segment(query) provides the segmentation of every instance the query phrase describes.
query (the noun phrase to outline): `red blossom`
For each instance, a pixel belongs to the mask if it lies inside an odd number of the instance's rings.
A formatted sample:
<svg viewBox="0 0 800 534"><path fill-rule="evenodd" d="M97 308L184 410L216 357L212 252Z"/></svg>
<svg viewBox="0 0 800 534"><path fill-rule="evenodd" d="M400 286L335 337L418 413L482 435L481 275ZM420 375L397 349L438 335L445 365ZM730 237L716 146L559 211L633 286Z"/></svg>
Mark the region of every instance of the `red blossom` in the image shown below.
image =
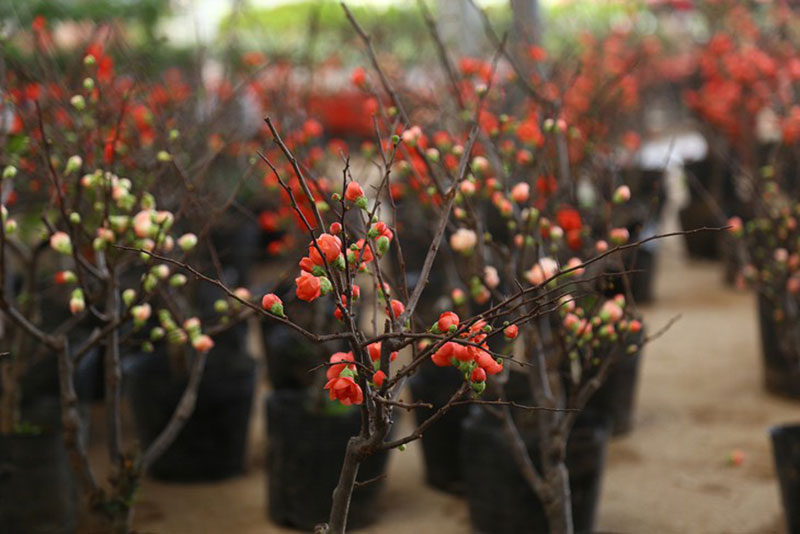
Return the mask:
<svg viewBox="0 0 800 534"><path fill-rule="evenodd" d="M300 276L295 279L295 282L297 286L296 295L301 300L309 302L313 301L321 295L321 284L318 278L306 271L302 271Z"/></svg>
<svg viewBox="0 0 800 534"><path fill-rule="evenodd" d="M363 393L359 385L355 382L353 378L345 376L346 377L337 377L329 380L323 388L329 390L329 396L331 400L337 400L346 406L362 404L363 400Z"/></svg>

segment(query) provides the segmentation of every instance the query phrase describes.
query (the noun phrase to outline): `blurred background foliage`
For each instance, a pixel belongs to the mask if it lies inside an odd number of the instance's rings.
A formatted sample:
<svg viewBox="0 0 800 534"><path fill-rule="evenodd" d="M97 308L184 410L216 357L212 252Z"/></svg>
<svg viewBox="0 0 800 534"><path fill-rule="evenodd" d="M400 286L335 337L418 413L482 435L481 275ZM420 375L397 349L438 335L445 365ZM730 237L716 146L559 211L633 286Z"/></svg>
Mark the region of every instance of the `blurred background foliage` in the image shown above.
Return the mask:
<svg viewBox="0 0 800 534"><path fill-rule="evenodd" d="M354 63L361 60L359 47L347 45L356 38L337 0L306 0L282 2L259 0L105 0L0 0L0 18L3 22L3 36L9 36L14 28L29 27L37 16L43 16L51 26L61 21L111 22L124 29L126 42L125 59L151 65L156 70L162 65L184 63L193 59L193 50L200 40L206 53L221 54L258 51L274 58L316 61L334 56L346 63ZM654 33L658 24L656 19L631 15L644 13L642 0L546 0L539 3L543 29L542 44L553 54L569 53L578 46L580 35L585 32L601 34L617 26L630 25L634 19L640 32ZM434 48L415 0L371 2L361 0L350 7L361 23L371 34L377 50L391 54L400 62L423 62L434 59ZM480 1L498 34L510 31L513 17L508 2L502 0ZM443 2L457 0L427 0L428 7L436 14ZM482 28L478 22L476 40L484 39ZM204 35L196 29L198 25L208 28ZM13 56L24 50L5 50Z"/></svg>

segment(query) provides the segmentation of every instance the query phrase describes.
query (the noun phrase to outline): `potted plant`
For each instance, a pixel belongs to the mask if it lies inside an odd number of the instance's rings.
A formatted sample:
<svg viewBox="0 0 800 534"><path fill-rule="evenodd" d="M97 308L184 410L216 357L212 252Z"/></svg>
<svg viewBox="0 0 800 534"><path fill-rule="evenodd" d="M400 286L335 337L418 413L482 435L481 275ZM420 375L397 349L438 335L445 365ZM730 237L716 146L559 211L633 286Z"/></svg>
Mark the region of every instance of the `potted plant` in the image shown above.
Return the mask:
<svg viewBox="0 0 800 534"><path fill-rule="evenodd" d="M141 476L173 441L194 407L208 352L214 344L208 333L223 332L239 319L236 310L213 317L205 328L199 320L184 314L192 309L180 295L190 281L153 256L163 254L175 261L185 262L208 228L177 233L182 217L159 205L159 196L167 205L175 198L163 191L178 182L183 163L177 124L157 124L147 118L150 90L144 83L137 91L123 78L114 77L113 60L94 42L76 65L77 72L58 83L49 83L61 74L53 71L33 72L15 65L6 72L14 95L2 131L4 151L0 197L3 201L0 242L0 305L4 327L21 345L12 345L3 361L4 429L18 436L3 436L4 447L31 447L47 454L36 467L29 464L31 480L65 484L61 506L48 499L48 509L65 511L64 517L39 515L39 521L61 519L81 532L128 532ZM184 392L168 423L147 448L128 450L122 436L121 360L123 351L132 343L147 351L164 342L179 348L193 361ZM60 434L65 449L36 442L38 421L20 410L16 379L33 345L57 356ZM87 420L81 418L75 370L93 350L102 350L104 385L103 399L110 466L108 482L99 481L87 454ZM51 302L68 311L69 319L58 325L45 321L30 304L35 284L51 286L56 285ZM66 513L71 489L57 460L67 456L78 491L77 507ZM3 499L2 511L27 509L12 503L31 494L22 491ZM48 40L46 22L34 24L34 39L40 46ZM32 270L23 274L23 291L8 290L22 264ZM163 318L161 327L141 334L151 316ZM36 205L37 220L25 220L25 211ZM23 531L37 531L36 523L17 523ZM24 453L15 453L22 467L26 463ZM153 177L160 175L162 189L154 186ZM25 470L13 473L14 477L27 477ZM164 102L162 119L169 123Z"/></svg>

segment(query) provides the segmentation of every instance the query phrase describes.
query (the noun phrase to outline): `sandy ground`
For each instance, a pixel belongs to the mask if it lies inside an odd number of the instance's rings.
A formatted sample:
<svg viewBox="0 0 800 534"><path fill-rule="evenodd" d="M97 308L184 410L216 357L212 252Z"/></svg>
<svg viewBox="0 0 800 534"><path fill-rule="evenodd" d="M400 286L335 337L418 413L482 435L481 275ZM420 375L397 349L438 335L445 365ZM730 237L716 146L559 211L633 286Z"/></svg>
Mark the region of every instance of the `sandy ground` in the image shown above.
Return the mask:
<svg viewBox="0 0 800 534"><path fill-rule="evenodd" d="M800 405L768 395L762 389L757 326L752 295L723 287L719 264L683 262L680 242L664 243L660 252L656 303L643 310L651 328L657 329L679 313L683 316L664 336L648 346L641 380L635 430L629 436L617 439L610 445L597 528L603 532L656 533L762 533L783 531L778 485L775 479L767 430L770 425L800 419ZM266 491L263 469L263 422L258 410L252 430L251 464L246 476L221 483L198 485L170 485L148 480L143 485L135 525L139 532L182 534L221 533L292 533L269 522L265 510ZM468 513L462 500L430 489L423 484L421 451L418 445L411 445L405 453L393 452L387 483L379 503L382 519L367 531L389 534L461 534L469 532ZM744 463L737 467L727 465L727 454L740 448L746 456Z"/></svg>

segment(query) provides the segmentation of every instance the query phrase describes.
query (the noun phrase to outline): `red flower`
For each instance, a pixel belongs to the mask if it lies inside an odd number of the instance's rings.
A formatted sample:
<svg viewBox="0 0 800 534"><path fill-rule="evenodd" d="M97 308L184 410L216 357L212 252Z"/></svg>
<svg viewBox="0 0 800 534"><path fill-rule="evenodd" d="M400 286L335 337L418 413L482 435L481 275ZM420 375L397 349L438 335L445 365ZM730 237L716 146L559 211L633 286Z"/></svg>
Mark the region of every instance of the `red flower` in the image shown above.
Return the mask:
<svg viewBox="0 0 800 534"><path fill-rule="evenodd" d="M440 332L445 333L449 332L451 327L458 327L460 320L456 313L448 311L441 314L438 320L437 325Z"/></svg>
<svg viewBox="0 0 800 534"><path fill-rule="evenodd" d="M484 382L487 376L485 370L480 367L476 367L472 372L470 378L472 382Z"/></svg>
<svg viewBox="0 0 800 534"><path fill-rule="evenodd" d="M113 162L114 152L114 144L113 140L109 140L105 142L104 151L104 161L108 166Z"/></svg>
<svg viewBox="0 0 800 534"><path fill-rule="evenodd" d="M339 400L343 405L347 406L355 404L361 404L363 401L363 393L360 387L352 377L337 377L328 381L324 388L329 390L329 396L331 400Z"/></svg>
<svg viewBox="0 0 800 534"><path fill-rule="evenodd" d="M330 365L326 373L326 377L330 380L340 376L340 374L346 367L355 372L355 365L346 363L338 363L341 362L354 362L354 357L352 352L337 352L332 355L329 360Z"/></svg>
<svg viewBox="0 0 800 534"><path fill-rule="evenodd" d="M453 355L453 346L456 345L454 342L447 342L434 353L431 357L432 360L435 365L442 367L451 366L451 359Z"/></svg>
<svg viewBox="0 0 800 534"><path fill-rule="evenodd" d="M113 61L111 57L107 56L103 56L98 58L97 67L97 78L99 82L103 83L107 83L111 81L113 77Z"/></svg>
<svg viewBox="0 0 800 534"><path fill-rule="evenodd" d="M370 357L373 362L380 360L381 352L381 342L376 342L368 345L368 352ZM393 351L390 355L390 361L394 361L398 355L397 351Z"/></svg>
<svg viewBox="0 0 800 534"><path fill-rule="evenodd" d="M330 234L324 233L317 238L317 243L328 262L333 262L341 254L341 240L337 237ZM310 246L310 255L313 260L313 255L311 255L311 251L317 253L316 246L315 248L312 243Z"/></svg>
<svg viewBox="0 0 800 534"><path fill-rule="evenodd" d="M405 308L402 302L401 302L393 298L390 302L391 309L395 319L396 319L404 312ZM387 313L388 315L388 308Z"/></svg>
<svg viewBox="0 0 800 534"><path fill-rule="evenodd" d="M311 273L316 264L312 260L310 257L303 257L299 263L300 268L305 272Z"/></svg>
<svg viewBox="0 0 800 534"><path fill-rule="evenodd" d="M362 262L367 263L371 262L374 258L371 248L368 243L365 248L365 239L359 239L356 243L359 250L356 253L355 258L356 260L360 258ZM361 252L363 248L363 253Z"/></svg>
<svg viewBox="0 0 800 534"><path fill-rule="evenodd" d="M35 16L31 25L32 30L37 33L42 31L45 29L47 22L44 16L40 15Z"/></svg>
<svg viewBox="0 0 800 534"><path fill-rule="evenodd" d="M444 367L451 365L451 359L455 358L460 361L470 361L472 358L468 347L452 341L446 343L433 354L431 358L435 365Z"/></svg>
<svg viewBox="0 0 800 534"><path fill-rule="evenodd" d="M569 207L562 207L556 214L556 220L558 224L566 233L574 230L582 230L582 225L580 213L576 209Z"/></svg>
<svg viewBox="0 0 800 534"><path fill-rule="evenodd" d="M363 190L359 184L355 181L351 181L348 185L345 192L345 197L348 201L355 202L364 196Z"/></svg>
<svg viewBox="0 0 800 534"><path fill-rule="evenodd" d="M485 370L486 373L492 375L502 372L503 366L496 361L488 351L480 349L476 349L477 354L476 355L475 360L479 367Z"/></svg>
<svg viewBox="0 0 800 534"><path fill-rule="evenodd" d="M515 339L518 335L518 326L516 325L508 325L504 330L504 336L508 339Z"/></svg>
<svg viewBox="0 0 800 534"><path fill-rule="evenodd" d="M301 300L309 302L313 301L321 295L321 284L318 278L306 271L302 271L300 276L295 279L295 282L297 286L296 295Z"/></svg>
<svg viewBox="0 0 800 534"><path fill-rule="evenodd" d="M303 131L306 136L313 138L319 137L322 133L323 129L321 124L317 121L313 119L308 119L303 126Z"/></svg>
<svg viewBox="0 0 800 534"><path fill-rule="evenodd" d="M361 67L356 67L353 71L351 75L351 81L355 86L360 87L365 83L366 79L366 75L365 70Z"/></svg>
<svg viewBox="0 0 800 534"><path fill-rule="evenodd" d="M557 190L557 182L554 176L538 176L536 183L536 187L539 194L543 196L548 196L553 193Z"/></svg>
<svg viewBox="0 0 800 534"><path fill-rule="evenodd" d="M566 242L568 246L571 250L576 251L581 250L582 246L581 230L575 230L566 231Z"/></svg>
<svg viewBox="0 0 800 534"><path fill-rule="evenodd" d="M276 232L279 227L279 220L278 215L272 212L265 211L260 214L258 219L259 223L262 229L267 232Z"/></svg>
<svg viewBox="0 0 800 534"><path fill-rule="evenodd" d="M372 381L374 382L376 386L381 387L386 377L385 373L381 370L379 370L375 373L374 373Z"/></svg>

